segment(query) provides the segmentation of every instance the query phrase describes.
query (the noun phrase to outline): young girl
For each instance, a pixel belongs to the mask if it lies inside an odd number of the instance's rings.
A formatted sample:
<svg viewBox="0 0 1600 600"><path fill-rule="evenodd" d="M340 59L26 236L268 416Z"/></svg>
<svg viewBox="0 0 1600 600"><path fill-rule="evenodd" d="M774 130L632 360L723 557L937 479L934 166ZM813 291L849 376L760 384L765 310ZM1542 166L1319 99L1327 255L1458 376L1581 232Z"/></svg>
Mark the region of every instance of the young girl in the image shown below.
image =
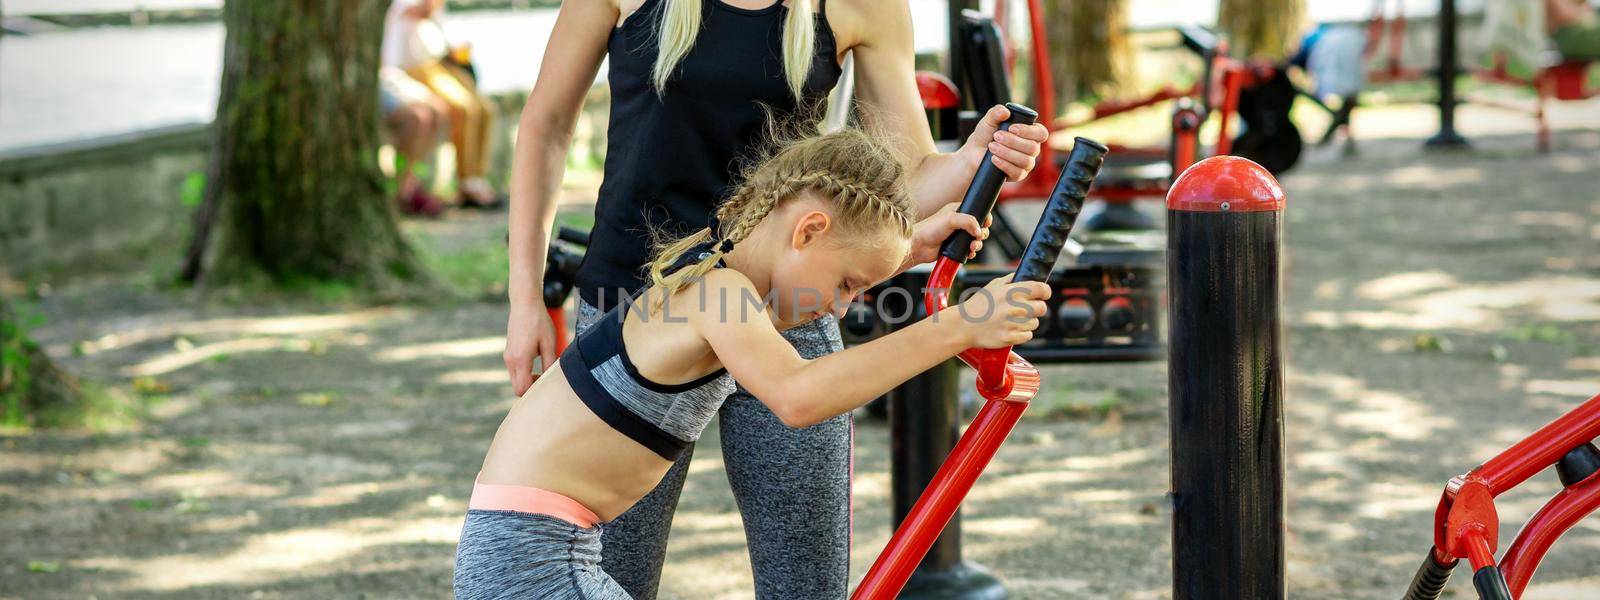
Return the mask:
<svg viewBox="0 0 1600 600"><path fill-rule="evenodd" d="M773 157L754 168L716 215L718 225L665 247L649 267L652 286L634 300L623 301L577 338L552 368L512 407L491 445L472 493L457 555L454 589L458 598L629 598L626 592L599 567L601 528L652 490L685 448L693 444L738 380L790 427L804 427L847 412L969 347L1001 347L1028 341L1045 309L1046 285L997 279L966 302L871 343L813 360L805 360L779 331L830 314L842 314L856 294L908 267L914 209L906 193L901 163L885 147L856 129L790 143Z"/></svg>

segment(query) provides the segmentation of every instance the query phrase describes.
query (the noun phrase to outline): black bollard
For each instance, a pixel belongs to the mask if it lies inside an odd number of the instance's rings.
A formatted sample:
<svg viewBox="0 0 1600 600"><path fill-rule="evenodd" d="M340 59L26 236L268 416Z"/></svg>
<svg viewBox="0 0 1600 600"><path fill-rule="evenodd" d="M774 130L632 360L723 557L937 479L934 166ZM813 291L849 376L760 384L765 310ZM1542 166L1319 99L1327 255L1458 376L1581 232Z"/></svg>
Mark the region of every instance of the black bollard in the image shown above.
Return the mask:
<svg viewBox="0 0 1600 600"><path fill-rule="evenodd" d="M1438 63L1435 70L1438 89L1438 101L1440 125L1439 132L1424 143L1431 148L1460 148L1468 145L1468 141L1455 130L1454 120L1457 103L1455 84L1459 69L1457 53L1457 15L1454 0L1441 0L1439 14L1439 42Z"/></svg>
<svg viewBox="0 0 1600 600"><path fill-rule="evenodd" d="M1284 599L1283 368L1280 322L1279 252L1284 194L1268 171L1244 158L1219 156L1196 163L1177 178L1168 193L1169 373L1174 599Z"/></svg>

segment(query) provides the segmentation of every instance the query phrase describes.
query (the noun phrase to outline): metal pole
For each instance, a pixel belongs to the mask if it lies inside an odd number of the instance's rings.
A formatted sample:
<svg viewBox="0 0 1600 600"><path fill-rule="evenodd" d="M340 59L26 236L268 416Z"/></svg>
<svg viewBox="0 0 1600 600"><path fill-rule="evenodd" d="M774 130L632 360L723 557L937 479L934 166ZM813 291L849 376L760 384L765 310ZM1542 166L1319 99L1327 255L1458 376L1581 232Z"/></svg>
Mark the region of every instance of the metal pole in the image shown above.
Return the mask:
<svg viewBox="0 0 1600 600"><path fill-rule="evenodd" d="M952 359L906 382L889 393L888 415L891 445L891 487L894 528L898 529L955 445L961 422L959 374L960 363ZM1006 593L1000 581L982 567L962 559L960 515L957 511L911 576L899 598L932 598L973 600L1006 598ZM888 315L916 314L908 324L926 316L921 299L928 282L929 269L919 268L898 276L894 283L906 293L885 294L882 309Z"/></svg>
<svg viewBox="0 0 1600 600"><path fill-rule="evenodd" d="M961 35L962 12L967 9L978 10L978 0L947 0L947 76L959 87L964 85L964 64L965 42ZM967 94L967 90L963 90L963 99Z"/></svg>
<svg viewBox="0 0 1600 600"><path fill-rule="evenodd" d="M1284 197L1281 187L1265 169L1247 159L1221 155L1196 163L1176 180L1168 193L1169 379L1173 525L1173 599L1246 599L1284 599L1283 381L1280 321L1279 255Z"/></svg>
<svg viewBox="0 0 1600 600"><path fill-rule="evenodd" d="M1459 68L1457 54L1457 15L1454 0L1441 0L1438 17L1439 23L1439 50L1436 70L1439 93L1438 100L1440 127L1439 132L1424 143L1427 148L1458 148L1468 146L1468 140L1456 132L1454 123L1455 111L1457 104L1455 85Z"/></svg>

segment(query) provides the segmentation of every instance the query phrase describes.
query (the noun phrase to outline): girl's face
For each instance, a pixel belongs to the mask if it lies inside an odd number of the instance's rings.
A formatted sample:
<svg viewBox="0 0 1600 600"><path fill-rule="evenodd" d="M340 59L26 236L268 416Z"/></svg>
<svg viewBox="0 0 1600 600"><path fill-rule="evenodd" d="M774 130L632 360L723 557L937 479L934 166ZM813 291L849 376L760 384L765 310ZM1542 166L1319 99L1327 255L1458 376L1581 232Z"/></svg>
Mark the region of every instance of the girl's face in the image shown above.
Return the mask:
<svg viewBox="0 0 1600 600"><path fill-rule="evenodd" d="M786 244L778 253L771 274L770 298L781 326L794 326L830 314L842 317L853 300L869 287L892 276L898 271L910 249L910 240L886 225L877 231L847 231L840 227L830 212L816 207L799 207Z"/></svg>

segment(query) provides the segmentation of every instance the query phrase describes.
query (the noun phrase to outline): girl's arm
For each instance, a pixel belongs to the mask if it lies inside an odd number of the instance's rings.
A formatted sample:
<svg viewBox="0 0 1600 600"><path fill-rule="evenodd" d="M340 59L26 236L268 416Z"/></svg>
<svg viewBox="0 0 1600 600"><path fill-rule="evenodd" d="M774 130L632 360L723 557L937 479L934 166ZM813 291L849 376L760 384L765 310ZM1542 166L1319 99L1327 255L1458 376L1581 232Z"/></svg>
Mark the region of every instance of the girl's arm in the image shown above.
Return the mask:
<svg viewBox="0 0 1600 600"><path fill-rule="evenodd" d="M688 323L704 338L727 371L789 427L805 428L861 406L896 386L971 347L1003 347L1028 341L1038 325L1037 316L1044 314L1049 287L1039 282L1010 283L1010 274L995 280L966 302L863 345L812 360L805 359L777 332L764 306L756 306L744 299L761 297L747 277L732 269L717 269L705 277L706 295L692 289L681 293L704 297L704 302L688 301L683 305L702 305L687 314Z"/></svg>
<svg viewBox="0 0 1600 600"><path fill-rule="evenodd" d="M513 161L510 193L509 280L508 293L510 304L504 360L516 395L524 393L532 384L533 357L541 357L544 369L554 364L556 343L553 326L543 304L542 281L560 184L577 116L605 55L608 38L619 15L616 3L606 0L574 0L562 3L534 86L521 113Z"/></svg>
<svg viewBox="0 0 1600 600"><path fill-rule="evenodd" d="M853 41L851 48L855 56L857 97L873 109L862 114L874 131L896 146L906 158L912 193L922 217L928 217L945 205L958 202L987 150L995 152L994 163L1014 181L1024 178L1033 167L1041 145L1048 140L1048 130L1042 125L1013 126L1008 132L997 133L998 125L1010 114L1002 107L991 107L963 147L954 153L937 154L915 84L914 45L909 3L903 1L865 0L831 0L830 7L840 6L827 12L839 27L841 37Z"/></svg>

